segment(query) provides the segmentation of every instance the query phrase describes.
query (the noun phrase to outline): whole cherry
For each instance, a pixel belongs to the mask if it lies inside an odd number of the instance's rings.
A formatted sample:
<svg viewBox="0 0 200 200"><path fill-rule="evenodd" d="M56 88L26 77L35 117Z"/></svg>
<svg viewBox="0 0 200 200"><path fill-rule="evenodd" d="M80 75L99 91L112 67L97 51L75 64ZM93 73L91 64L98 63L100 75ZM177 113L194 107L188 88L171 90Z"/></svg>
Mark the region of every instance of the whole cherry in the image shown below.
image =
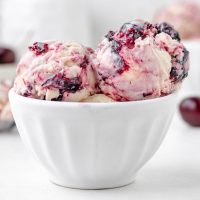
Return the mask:
<svg viewBox="0 0 200 200"><path fill-rule="evenodd" d="M182 100L179 106L179 110L184 121L191 125L192 126L200 126L200 97L195 97L195 96L193 97L189 97Z"/></svg>
<svg viewBox="0 0 200 200"><path fill-rule="evenodd" d="M15 62L15 53L13 52L14 51L8 48L0 47L0 64L13 63Z"/></svg>

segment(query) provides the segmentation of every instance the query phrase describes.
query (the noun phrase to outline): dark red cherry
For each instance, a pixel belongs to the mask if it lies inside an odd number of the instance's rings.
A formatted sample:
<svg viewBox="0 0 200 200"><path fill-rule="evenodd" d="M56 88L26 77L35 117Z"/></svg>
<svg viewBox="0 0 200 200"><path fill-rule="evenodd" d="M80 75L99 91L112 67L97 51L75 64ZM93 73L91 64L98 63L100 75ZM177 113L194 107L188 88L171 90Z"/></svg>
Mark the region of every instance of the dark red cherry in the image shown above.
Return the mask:
<svg viewBox="0 0 200 200"><path fill-rule="evenodd" d="M186 98L180 103L179 108L181 115L184 121L185 121L189 124L193 126L200 126L200 97L188 97L190 98Z"/></svg>
<svg viewBox="0 0 200 200"><path fill-rule="evenodd" d="M81 89L81 85L82 83L79 77L70 78L66 78L61 74L57 74L47 79L47 80L41 85L46 88L54 87L52 88L57 88L63 91L66 91L70 93L74 93L79 90Z"/></svg>
<svg viewBox="0 0 200 200"><path fill-rule="evenodd" d="M157 27L158 33L159 33L163 32L171 36L172 38L173 39L174 39L180 42L181 40L179 34L174 28L174 27L169 24L165 22L158 24L156 24L156 29Z"/></svg>
<svg viewBox="0 0 200 200"><path fill-rule="evenodd" d="M15 62L15 56L14 52L10 49L8 48L0 47L0 64L13 63Z"/></svg>

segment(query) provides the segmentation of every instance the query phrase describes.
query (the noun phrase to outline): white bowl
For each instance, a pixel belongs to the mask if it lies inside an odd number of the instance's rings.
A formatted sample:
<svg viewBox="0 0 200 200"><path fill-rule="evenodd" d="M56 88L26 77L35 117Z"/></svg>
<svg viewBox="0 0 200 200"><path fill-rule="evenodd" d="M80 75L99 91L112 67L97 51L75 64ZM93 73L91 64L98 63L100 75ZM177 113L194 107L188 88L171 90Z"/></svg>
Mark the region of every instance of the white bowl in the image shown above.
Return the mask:
<svg viewBox="0 0 200 200"><path fill-rule="evenodd" d="M32 99L20 96L11 90L9 95L11 106L16 124L19 132L24 142L39 160L49 173L50 180L56 184L72 188L91 189L113 188L126 185L133 182L138 171L153 155L160 145L168 129L175 109L177 93L155 99L131 102L101 103L55 102Z"/></svg>

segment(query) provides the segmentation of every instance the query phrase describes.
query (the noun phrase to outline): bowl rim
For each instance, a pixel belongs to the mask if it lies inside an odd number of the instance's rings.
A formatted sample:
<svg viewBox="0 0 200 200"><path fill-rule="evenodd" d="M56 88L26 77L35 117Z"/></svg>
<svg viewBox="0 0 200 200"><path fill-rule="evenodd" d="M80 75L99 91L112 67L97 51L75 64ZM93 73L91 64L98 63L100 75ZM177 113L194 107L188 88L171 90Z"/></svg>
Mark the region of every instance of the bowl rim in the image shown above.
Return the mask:
<svg viewBox="0 0 200 200"><path fill-rule="evenodd" d="M157 103L169 100L170 99L177 96L178 92L179 91L172 92L172 93L165 96L142 100L135 101L117 102L72 102L54 101L50 101L38 99L31 98L22 96L16 93L15 92L13 88L12 87L9 91L9 99L13 97L17 100L22 102L35 104L39 105L52 106L62 106L60 105L67 106L86 106L105 107L109 106L108 107L112 106L113 107L135 105L143 105Z"/></svg>

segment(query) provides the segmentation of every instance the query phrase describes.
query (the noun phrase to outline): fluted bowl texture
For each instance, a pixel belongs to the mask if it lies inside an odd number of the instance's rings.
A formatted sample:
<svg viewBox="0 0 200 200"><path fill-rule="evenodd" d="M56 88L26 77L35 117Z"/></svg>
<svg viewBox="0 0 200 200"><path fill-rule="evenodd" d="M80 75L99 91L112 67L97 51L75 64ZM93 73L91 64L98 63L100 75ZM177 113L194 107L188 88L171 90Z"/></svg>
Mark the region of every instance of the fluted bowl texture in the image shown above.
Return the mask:
<svg viewBox="0 0 200 200"><path fill-rule="evenodd" d="M56 184L68 187L84 189L98 189L119 187L133 182L138 171L153 155L160 145L169 127L176 105L177 93L155 99L131 102L103 103L54 102L32 99L18 95L11 89L9 95L13 115L20 135L27 147L32 151L49 174L49 179Z"/></svg>

